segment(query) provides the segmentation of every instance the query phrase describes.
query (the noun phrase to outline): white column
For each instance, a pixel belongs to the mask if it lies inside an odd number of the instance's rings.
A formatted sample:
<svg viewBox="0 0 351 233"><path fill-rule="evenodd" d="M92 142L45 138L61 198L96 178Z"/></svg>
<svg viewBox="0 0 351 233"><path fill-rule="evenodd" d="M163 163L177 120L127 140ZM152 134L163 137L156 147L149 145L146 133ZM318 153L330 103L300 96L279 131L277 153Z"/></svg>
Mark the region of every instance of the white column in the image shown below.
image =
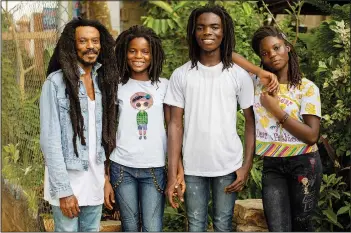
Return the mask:
<svg viewBox="0 0 351 233"><path fill-rule="evenodd" d="M58 1L58 11L57 18L58 32L59 36L62 32L66 23L70 20L69 17L69 11L71 11L73 10L69 8L70 5L68 1Z"/></svg>
<svg viewBox="0 0 351 233"><path fill-rule="evenodd" d="M117 1L108 1L108 6L110 10L111 24L112 29L117 31L119 35L121 33L120 16L120 11L121 3L123 2Z"/></svg>

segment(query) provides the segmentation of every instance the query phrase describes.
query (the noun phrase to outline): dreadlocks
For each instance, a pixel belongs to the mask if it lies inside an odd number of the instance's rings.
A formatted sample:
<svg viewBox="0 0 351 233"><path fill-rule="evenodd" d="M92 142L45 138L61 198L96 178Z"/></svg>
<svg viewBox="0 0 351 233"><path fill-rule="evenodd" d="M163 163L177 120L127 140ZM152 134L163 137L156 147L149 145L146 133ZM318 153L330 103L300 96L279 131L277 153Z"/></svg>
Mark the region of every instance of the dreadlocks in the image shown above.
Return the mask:
<svg viewBox="0 0 351 233"><path fill-rule="evenodd" d="M136 38L144 38L148 41L150 48L152 61L148 70L150 80L152 84L159 82L159 77L161 73L164 60L165 56L161 41L154 31L150 28L138 25L135 25L124 31L119 35L116 41L115 54L117 61L117 66L120 76L122 84L126 84L131 76L131 71L128 65L127 61L127 57L128 49L130 41Z"/></svg>
<svg viewBox="0 0 351 233"><path fill-rule="evenodd" d="M259 56L260 56L260 43L264 38L269 36L276 37L284 41L285 45L287 45L290 47L290 51L288 54L289 58L288 65L288 83L289 87L298 87L301 83L302 76L299 65L298 58L297 54L292 44L289 42L284 34L276 28L272 26L263 26L258 29L254 34L252 41L252 47L255 53ZM273 72L272 70L271 70L267 67L261 62L261 66L266 70Z"/></svg>
<svg viewBox="0 0 351 233"><path fill-rule="evenodd" d="M70 103L70 110L69 112L72 124L73 132L73 139L74 152L78 158L78 154L76 142L77 136L80 138L82 145L86 145L85 138L83 134L84 120L81 112L81 108L78 96L80 76L78 66L78 61L75 44L75 32L77 27L84 26L88 26L96 28L100 34L101 51L96 61L102 64L102 67L97 71L98 75L97 82L102 95L102 105L103 109L102 124L102 144L105 149L107 159L110 153L116 145L115 137L116 133L116 114L115 99L117 95L117 89L118 75L116 63L116 59L113 53L114 40L106 28L99 22L94 20L78 19L74 19L65 26L63 31L48 65L47 75L62 68L63 75L63 79L66 85L66 94L68 95Z"/></svg>
<svg viewBox="0 0 351 233"><path fill-rule="evenodd" d="M223 70L232 67L233 64L232 59L232 53L235 47L234 26L233 20L226 10L226 9L220 6L216 5L208 5L194 9L191 14L188 21L187 30L187 39L189 47L189 57L192 64L191 68L197 67L197 63L200 58L200 48L197 42L195 37L196 23L197 19L201 14L206 13L213 13L217 15L221 18L223 29L223 39L220 48L221 60L223 64Z"/></svg>

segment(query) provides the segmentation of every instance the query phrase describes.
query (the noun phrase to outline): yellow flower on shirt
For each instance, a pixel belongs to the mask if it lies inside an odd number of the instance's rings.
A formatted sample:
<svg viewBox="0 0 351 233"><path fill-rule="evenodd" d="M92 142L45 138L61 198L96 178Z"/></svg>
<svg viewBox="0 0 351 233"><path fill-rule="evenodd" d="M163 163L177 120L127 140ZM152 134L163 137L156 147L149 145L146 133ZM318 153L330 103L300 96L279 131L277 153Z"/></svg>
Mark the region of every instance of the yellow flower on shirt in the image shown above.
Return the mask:
<svg viewBox="0 0 351 233"><path fill-rule="evenodd" d="M264 116L266 112L263 107L259 107L258 109L257 107L257 112L260 116Z"/></svg>
<svg viewBox="0 0 351 233"><path fill-rule="evenodd" d="M260 121L261 125L265 128L267 128L269 123L269 119L265 116L261 118L260 117Z"/></svg>
<svg viewBox="0 0 351 233"><path fill-rule="evenodd" d="M309 97L313 95L314 95L314 90L313 86L310 86L307 92L306 91L306 96Z"/></svg>
<svg viewBox="0 0 351 233"><path fill-rule="evenodd" d="M280 103L279 105L282 110L285 110L287 106L285 103Z"/></svg>
<svg viewBox="0 0 351 233"><path fill-rule="evenodd" d="M300 90L303 90L306 86L307 83L308 85L308 82L305 78L304 80L303 78L302 83L300 87Z"/></svg>
<svg viewBox="0 0 351 233"><path fill-rule="evenodd" d="M288 92L288 90L287 85L280 85L279 88L279 94L287 94Z"/></svg>
<svg viewBox="0 0 351 233"><path fill-rule="evenodd" d="M297 120L298 119L297 110L295 109L293 110L292 110L290 115L292 118Z"/></svg>
<svg viewBox="0 0 351 233"><path fill-rule="evenodd" d="M308 103L307 102L305 109L305 111L309 114L317 115L316 114L316 109L314 104Z"/></svg>

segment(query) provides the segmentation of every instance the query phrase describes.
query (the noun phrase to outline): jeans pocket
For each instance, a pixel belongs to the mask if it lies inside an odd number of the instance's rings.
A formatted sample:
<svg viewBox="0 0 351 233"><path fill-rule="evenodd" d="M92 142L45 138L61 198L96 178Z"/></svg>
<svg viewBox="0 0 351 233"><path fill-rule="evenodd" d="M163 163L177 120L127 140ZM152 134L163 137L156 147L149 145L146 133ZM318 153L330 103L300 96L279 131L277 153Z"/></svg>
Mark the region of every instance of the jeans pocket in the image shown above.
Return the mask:
<svg viewBox="0 0 351 233"><path fill-rule="evenodd" d="M110 168L110 172L111 184L114 190L122 183L124 175L123 167L120 165L114 162L111 162Z"/></svg>
<svg viewBox="0 0 351 233"><path fill-rule="evenodd" d="M153 182L157 191L161 193L162 194L164 194L164 192L166 184L165 175L165 171L164 167L160 167L156 168L150 168L150 172L152 176Z"/></svg>

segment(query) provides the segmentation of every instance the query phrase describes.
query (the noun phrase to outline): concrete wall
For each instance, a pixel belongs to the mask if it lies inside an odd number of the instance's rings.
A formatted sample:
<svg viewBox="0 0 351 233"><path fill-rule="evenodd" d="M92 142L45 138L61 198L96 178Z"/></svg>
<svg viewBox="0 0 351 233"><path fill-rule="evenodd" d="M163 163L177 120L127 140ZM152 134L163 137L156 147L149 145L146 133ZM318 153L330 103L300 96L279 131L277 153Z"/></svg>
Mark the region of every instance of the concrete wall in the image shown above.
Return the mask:
<svg viewBox="0 0 351 233"><path fill-rule="evenodd" d="M121 31L125 30L134 25L141 25L142 23L140 19L140 17L146 15L146 13L144 9L140 7L140 1L134 1L124 1L120 2L121 6L120 4L121 10L120 17Z"/></svg>
<svg viewBox="0 0 351 233"><path fill-rule="evenodd" d="M299 20L300 18L300 24L301 26L305 26L307 27L307 31L309 31L314 28L319 26L324 20L328 19L329 16L315 15L300 15ZM278 22L284 19L288 15L278 14L276 18L276 19Z"/></svg>

